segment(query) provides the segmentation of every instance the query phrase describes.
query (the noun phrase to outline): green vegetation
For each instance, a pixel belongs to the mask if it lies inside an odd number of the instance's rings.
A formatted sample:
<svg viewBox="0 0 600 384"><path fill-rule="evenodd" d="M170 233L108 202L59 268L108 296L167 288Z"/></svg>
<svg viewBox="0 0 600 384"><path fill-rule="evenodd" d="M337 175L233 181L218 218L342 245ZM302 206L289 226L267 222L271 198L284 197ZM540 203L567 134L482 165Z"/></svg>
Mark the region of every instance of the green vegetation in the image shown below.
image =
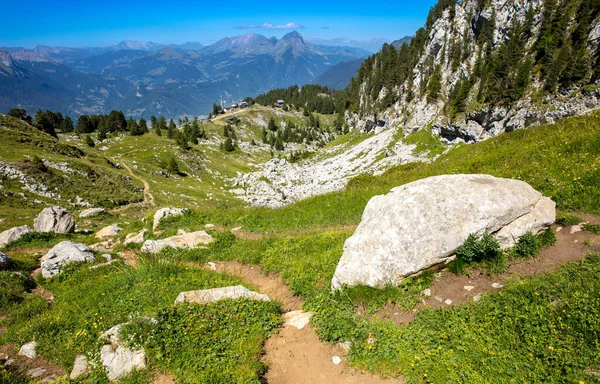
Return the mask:
<svg viewBox="0 0 600 384"><path fill-rule="evenodd" d="M598 224L592 224L588 223L583 226L583 229L586 231L593 233L597 235L600 235L600 225Z"/></svg>
<svg viewBox="0 0 600 384"><path fill-rule="evenodd" d="M556 224L565 226L569 226L576 225L582 222L583 220L582 218L576 215L567 213L562 213L562 212L558 214L557 213Z"/></svg>
<svg viewBox="0 0 600 384"><path fill-rule="evenodd" d="M456 258L451 264L449 269L455 273L459 274L465 272L465 268L470 265L476 263L483 263L487 268L489 273L503 272L506 267L505 265L506 261L505 256L500 247L500 243L496 239L486 232L480 237L470 234L464 243L456 250Z"/></svg>

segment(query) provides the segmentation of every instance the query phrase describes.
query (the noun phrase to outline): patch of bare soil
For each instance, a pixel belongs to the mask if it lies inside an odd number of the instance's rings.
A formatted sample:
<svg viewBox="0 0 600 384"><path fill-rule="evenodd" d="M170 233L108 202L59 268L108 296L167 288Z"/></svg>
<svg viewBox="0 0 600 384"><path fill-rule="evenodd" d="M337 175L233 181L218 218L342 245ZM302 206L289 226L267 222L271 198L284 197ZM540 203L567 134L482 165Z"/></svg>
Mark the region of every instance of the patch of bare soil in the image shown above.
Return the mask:
<svg viewBox="0 0 600 384"><path fill-rule="evenodd" d="M172 376L167 374L157 373L153 376L152 384L175 384L176 382L175 378Z"/></svg>
<svg viewBox="0 0 600 384"><path fill-rule="evenodd" d="M50 302L54 301L54 297L51 291L50 291L38 286L30 292L33 294L39 295L43 297L49 302Z"/></svg>
<svg viewBox="0 0 600 384"><path fill-rule="evenodd" d="M422 303L408 313L395 305L389 304L375 315L380 318L391 320L401 325L405 325L413 319L418 311L427 307L433 308L458 305L478 299L483 293L500 289L509 281L526 276L537 276L554 270L567 263L584 259L589 253L600 253L600 236L586 231L571 233L571 227L560 228L554 225L553 229L557 232L557 241L554 246L544 249L537 258L525 260L511 260L505 273L489 276L484 271L471 271L469 275L456 275L448 271L443 271L437 275L431 288L431 296L423 298ZM600 222L600 218L592 215L585 215L586 220L590 222Z"/></svg>
<svg viewBox="0 0 600 384"><path fill-rule="evenodd" d="M279 333L268 339L265 345L265 353L263 360L268 366L268 371L265 377L269 384L316 384L320 383L331 384L355 384L404 383L403 379L383 379L349 367L345 357L347 353L340 347L320 342L311 327L308 325L301 329L290 326L282 328ZM332 360L334 356L341 357L341 363L337 366Z"/></svg>
<svg viewBox="0 0 600 384"><path fill-rule="evenodd" d="M260 266L249 265L245 265L238 262L217 262L210 265L205 266L206 269L215 270L219 272L223 272L240 277L254 286L261 293L265 293L271 298L282 303L284 311L300 310L303 304L302 298L295 296L284 282L280 275L276 273L262 274ZM214 269L210 266L214 264Z"/></svg>
<svg viewBox="0 0 600 384"><path fill-rule="evenodd" d="M13 344L6 345L0 346L0 355L7 360L14 360L5 368L15 376L31 378L28 372L38 369L40 370L40 375L35 379L40 380L51 377L58 378L66 375L65 370L61 367L50 363L39 357L32 359L22 356L18 356L18 348Z"/></svg>
<svg viewBox="0 0 600 384"><path fill-rule="evenodd" d="M123 258L125 262L134 268L138 265L139 261L139 254L138 252L131 250L127 249L118 255Z"/></svg>

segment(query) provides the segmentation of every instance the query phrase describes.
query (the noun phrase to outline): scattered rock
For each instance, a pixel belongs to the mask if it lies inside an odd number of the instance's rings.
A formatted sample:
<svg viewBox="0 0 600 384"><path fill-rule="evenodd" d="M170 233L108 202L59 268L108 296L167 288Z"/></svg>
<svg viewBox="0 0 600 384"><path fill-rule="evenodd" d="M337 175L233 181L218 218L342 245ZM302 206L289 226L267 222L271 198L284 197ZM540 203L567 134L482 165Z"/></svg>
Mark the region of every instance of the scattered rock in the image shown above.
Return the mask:
<svg viewBox="0 0 600 384"><path fill-rule="evenodd" d="M205 264L209 265L208 266L210 271L216 271L216 263L212 262L209 262Z"/></svg>
<svg viewBox="0 0 600 384"><path fill-rule="evenodd" d="M48 376L41 381L43 383L50 383L55 381L58 380L58 376L53 374Z"/></svg>
<svg viewBox="0 0 600 384"><path fill-rule="evenodd" d="M153 230L156 230L162 220L168 217L181 216L190 211L184 208L162 208L157 211L154 216L153 225Z"/></svg>
<svg viewBox="0 0 600 384"><path fill-rule="evenodd" d="M298 329L303 329L310 322L310 318L314 315L314 312L306 312L299 310L295 310L297 311L292 311L284 314L283 317L284 321L284 325L292 326Z"/></svg>
<svg viewBox="0 0 600 384"><path fill-rule="evenodd" d="M80 212L79 217L81 218L85 218L94 217L106 212L106 209L102 208L90 208L84 210Z"/></svg>
<svg viewBox="0 0 600 384"><path fill-rule="evenodd" d="M428 297L432 296L431 295L431 289L428 288L423 291L423 296Z"/></svg>
<svg viewBox="0 0 600 384"><path fill-rule="evenodd" d="M143 229L142 231L136 234L131 233L127 235L125 241L124 240L124 245L133 244L141 244L144 242L144 238L145 234L148 230L147 229Z"/></svg>
<svg viewBox="0 0 600 384"><path fill-rule="evenodd" d="M451 261L456 250L472 234L481 235L485 232L494 234L504 248L512 246L516 240L526 232L538 233L555 221L555 203L542 195L523 181L497 178L489 175L442 175L419 180L393 189L388 195L372 197L364 211L361 222L353 235L345 242L343 255L339 262L332 280L332 289L339 289L343 285L365 285L373 287L382 287L389 284L396 285L404 278L431 267Z"/></svg>
<svg viewBox="0 0 600 384"><path fill-rule="evenodd" d="M126 376L134 370L139 369L144 369L146 366L146 355L144 349L134 350L130 349L124 346L119 338L119 333L121 329L127 322L113 327L101 335L100 339L109 342L101 347L100 358L104 368L110 381L116 380Z"/></svg>
<svg viewBox="0 0 600 384"><path fill-rule="evenodd" d="M447 299L443 302L447 305L451 305L452 304L452 300L448 299Z"/></svg>
<svg viewBox="0 0 600 384"><path fill-rule="evenodd" d="M107 262L109 262L113 261L113 258L111 254L106 253L101 255Z"/></svg>
<svg viewBox="0 0 600 384"><path fill-rule="evenodd" d="M572 225L570 229L570 234L572 235L578 232L581 232L583 229L581 225Z"/></svg>
<svg viewBox="0 0 600 384"><path fill-rule="evenodd" d="M33 341L23 345L20 349L18 354L21 356L24 356L32 359L37 357L36 349L37 343L38 342Z"/></svg>
<svg viewBox="0 0 600 384"><path fill-rule="evenodd" d="M207 224L203 227L206 229L212 229L216 226L213 224Z"/></svg>
<svg viewBox="0 0 600 384"><path fill-rule="evenodd" d="M230 287L225 287L202 290L183 292L179 294L175 301L175 304L188 303L206 304L222 300L243 298L260 301L269 301L271 300L268 295L251 291L242 286L232 286Z"/></svg>
<svg viewBox="0 0 600 384"><path fill-rule="evenodd" d="M557 227L556 230L557 233L561 231L563 228L561 227Z"/></svg>
<svg viewBox="0 0 600 384"><path fill-rule="evenodd" d="M492 288L499 289L503 288L505 286L499 283L492 283Z"/></svg>
<svg viewBox="0 0 600 384"><path fill-rule="evenodd" d="M102 229L96 233L95 237L100 240L104 240L118 236L119 232L123 229L115 225L111 225Z"/></svg>
<svg viewBox="0 0 600 384"><path fill-rule="evenodd" d="M34 230L40 232L52 232L60 234L71 233L75 230L75 219L69 214L67 210L61 207L55 206L55 207L43 209L39 215L34 220Z"/></svg>
<svg viewBox="0 0 600 384"><path fill-rule="evenodd" d="M84 355L78 355L75 359L74 365L72 370L70 374L70 379L73 380L77 379L77 378L86 374L89 373L89 363L87 357Z"/></svg>
<svg viewBox="0 0 600 384"><path fill-rule="evenodd" d="M333 364L338 365L340 365L342 361L342 359L338 356L333 356L332 359Z"/></svg>
<svg viewBox="0 0 600 384"><path fill-rule="evenodd" d="M34 368L27 371L27 375L32 378L37 379L35 378L39 378L42 376L46 373L46 369L39 367L41 368Z"/></svg>
<svg viewBox="0 0 600 384"><path fill-rule="evenodd" d="M338 348L347 353L349 353L351 348L352 342L348 341L344 342L341 342L337 344L336 344Z"/></svg>
<svg viewBox="0 0 600 384"><path fill-rule="evenodd" d="M61 267L68 264L80 262L94 262L95 259L91 250L86 245L79 243L75 243L71 241L63 241L52 248L46 255L42 257L41 262L42 276L45 278L51 278L60 273L61 271Z"/></svg>
<svg viewBox="0 0 600 384"><path fill-rule="evenodd" d="M439 302L442 302L443 300L441 297L437 296L436 296L433 298Z"/></svg>
<svg viewBox="0 0 600 384"><path fill-rule="evenodd" d="M241 231L242 227L240 226L236 227L235 227L231 229L231 232L236 233Z"/></svg>
<svg viewBox="0 0 600 384"><path fill-rule="evenodd" d="M479 293L477 294L473 297L473 301L476 302L480 301L482 297L482 295L483 294Z"/></svg>
<svg viewBox="0 0 600 384"><path fill-rule="evenodd" d="M5 270L9 268L11 264L11 258L7 255L1 252L0 253L0 271L3 270Z"/></svg>
<svg viewBox="0 0 600 384"><path fill-rule="evenodd" d="M22 237L25 234L33 232L31 228L27 225L23 225L25 226L15 227L7 230L0 233L0 248L4 247L10 243L15 241Z"/></svg>
<svg viewBox="0 0 600 384"><path fill-rule="evenodd" d="M140 250L145 253L157 253L166 247L177 248L184 248L193 249L199 246L208 244L212 242L213 238L204 231L199 231L195 232L189 233L159 240L146 240Z"/></svg>
<svg viewBox="0 0 600 384"><path fill-rule="evenodd" d="M472 286L465 286L463 287L466 291L470 292L476 287Z"/></svg>
<svg viewBox="0 0 600 384"><path fill-rule="evenodd" d="M5 367L8 367L15 364L16 362L16 360L14 359L8 359L4 364Z"/></svg>

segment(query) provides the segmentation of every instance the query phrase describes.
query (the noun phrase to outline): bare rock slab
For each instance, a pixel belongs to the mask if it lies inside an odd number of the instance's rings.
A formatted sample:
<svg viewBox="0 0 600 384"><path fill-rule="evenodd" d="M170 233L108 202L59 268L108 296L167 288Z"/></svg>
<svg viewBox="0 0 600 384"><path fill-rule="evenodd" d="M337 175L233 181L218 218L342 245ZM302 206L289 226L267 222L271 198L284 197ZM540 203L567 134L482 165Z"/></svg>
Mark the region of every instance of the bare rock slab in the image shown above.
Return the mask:
<svg viewBox="0 0 600 384"><path fill-rule="evenodd" d="M63 266L74 263L83 262L94 262L95 259L90 248L83 244L70 241L63 241L52 248L46 255L42 257L41 262L42 276L45 278L51 278L60 273Z"/></svg>
<svg viewBox="0 0 600 384"><path fill-rule="evenodd" d="M146 355L143 349L134 350L124 346L119 338L119 333L121 329L126 323L113 327L101 335L100 339L108 343L101 347L100 358L109 380L114 381L126 376L134 370L144 369L146 366Z"/></svg>
<svg viewBox="0 0 600 384"><path fill-rule="evenodd" d="M427 178L392 189L387 195L373 197L365 208L361 222L353 235L345 242L343 254L339 262L332 280L332 289L338 289L345 284L349 286L362 285L377 287L399 284L402 279L434 266L452 261L458 247L472 234L481 235L486 232L495 236L504 248L511 246L526 232L539 233L555 221L555 203L523 181L498 178L487 175L444 175Z"/></svg>
<svg viewBox="0 0 600 384"><path fill-rule="evenodd" d="M96 233L95 237L100 240L104 240L116 237L122 230L123 229L115 225L111 225L101 229L101 230Z"/></svg>
<svg viewBox="0 0 600 384"><path fill-rule="evenodd" d="M188 303L208 304L214 302L222 300L244 298L251 300L264 301L269 301L271 300L269 296L265 294L260 294L250 290L242 286L233 286L229 287L225 287L193 291L181 292L175 300L175 304Z"/></svg>
<svg viewBox="0 0 600 384"><path fill-rule="evenodd" d="M75 228L75 221L65 208L57 206L43 209L40 213L34 220L34 229L38 232L52 232L60 234L73 233Z"/></svg>
<svg viewBox="0 0 600 384"><path fill-rule="evenodd" d="M145 241L141 249L142 252L147 253L157 253L167 247L174 248L182 248L193 249L199 246L203 246L213 242L214 239L204 231L199 231L195 232L187 233L159 240L149 240Z"/></svg>
<svg viewBox="0 0 600 384"><path fill-rule="evenodd" d="M27 225L23 225L25 226L15 227L7 230L0 233L0 249L11 243L17 240L27 233L33 232L31 228Z"/></svg>

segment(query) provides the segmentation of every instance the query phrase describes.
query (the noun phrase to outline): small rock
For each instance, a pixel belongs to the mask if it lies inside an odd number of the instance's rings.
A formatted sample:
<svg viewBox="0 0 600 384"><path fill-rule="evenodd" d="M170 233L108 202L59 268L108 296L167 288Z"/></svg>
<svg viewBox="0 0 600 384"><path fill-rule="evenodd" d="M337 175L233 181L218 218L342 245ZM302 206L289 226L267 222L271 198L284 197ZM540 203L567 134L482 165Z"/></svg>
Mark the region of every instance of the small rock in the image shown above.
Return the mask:
<svg viewBox="0 0 600 384"><path fill-rule="evenodd" d="M42 368L35 368L27 371L27 375L32 378L38 378L42 376L46 373L46 369Z"/></svg>
<svg viewBox="0 0 600 384"><path fill-rule="evenodd" d="M51 278L60 273L63 266L69 264L79 262L94 262L95 259L91 250L86 245L69 241L63 241L52 248L41 260L42 276L45 278Z"/></svg>
<svg viewBox="0 0 600 384"><path fill-rule="evenodd" d="M441 297L437 296L433 297L435 298L435 300L439 301L437 302L442 302L443 300Z"/></svg>
<svg viewBox="0 0 600 384"><path fill-rule="evenodd" d="M145 253L157 253L166 247L175 248L182 248L193 249L199 246L208 244L212 242L214 238L203 231L199 231L195 232L189 233L159 240L146 240L140 250Z"/></svg>
<svg viewBox="0 0 600 384"><path fill-rule="evenodd" d="M113 258L111 254L106 253L101 255L107 262L109 262L113 261Z"/></svg>
<svg viewBox="0 0 600 384"><path fill-rule="evenodd" d="M271 300L268 295L251 291L242 286L233 286L229 287L225 287L202 290L182 292L178 295L175 301L175 304L188 303L206 304L222 300L244 298L252 300L265 301L269 301Z"/></svg>
<svg viewBox="0 0 600 384"><path fill-rule="evenodd" d="M473 297L473 301L476 302L480 301L482 297L482 295L483 294L479 293L477 294Z"/></svg>
<svg viewBox="0 0 600 384"><path fill-rule="evenodd" d="M241 231L242 227L240 226L236 227L235 227L231 229L231 232L235 232L233 233Z"/></svg>
<svg viewBox="0 0 600 384"><path fill-rule="evenodd" d="M16 360L14 359L8 359L4 364L5 367L8 367L16 363Z"/></svg>
<svg viewBox="0 0 600 384"><path fill-rule="evenodd" d="M177 234L178 235L183 235L187 233L188 232L182 229L178 229Z"/></svg>
<svg viewBox="0 0 600 384"><path fill-rule="evenodd" d="M8 269L11 263L11 258L7 255L1 252L0 253L0 271L3 270Z"/></svg>
<svg viewBox="0 0 600 384"><path fill-rule="evenodd" d="M561 231L563 228L561 227L557 227L556 230L557 233Z"/></svg>
<svg viewBox="0 0 600 384"><path fill-rule="evenodd" d="M333 364L336 365L340 365L342 361L342 359L338 356L333 356L332 359Z"/></svg>
<svg viewBox="0 0 600 384"><path fill-rule="evenodd" d="M572 235L583 230L581 225L574 225L572 227L571 225L570 234Z"/></svg>
<svg viewBox="0 0 600 384"><path fill-rule="evenodd" d="M210 271L216 271L216 263L212 262L208 262L207 264L209 267Z"/></svg>
<svg viewBox="0 0 600 384"><path fill-rule="evenodd" d="M431 295L431 289L428 288L423 291L423 296L428 297L432 296Z"/></svg>
<svg viewBox="0 0 600 384"><path fill-rule="evenodd" d="M127 235L125 241L124 240L124 245L133 244L140 244L144 242L144 238L145 234L148 230L147 229L143 229L142 231L136 234L131 233Z"/></svg>
<svg viewBox="0 0 600 384"><path fill-rule="evenodd" d="M503 288L505 286L499 283L492 283L492 288L499 289Z"/></svg>
<svg viewBox="0 0 600 384"><path fill-rule="evenodd" d="M55 381L59 379L58 378L55 374L48 376L42 380L42 383L50 383Z"/></svg>
<svg viewBox="0 0 600 384"><path fill-rule="evenodd" d="M447 305L451 305L452 304L452 300L448 299L447 299L443 302Z"/></svg>
<svg viewBox="0 0 600 384"><path fill-rule="evenodd" d="M28 343L23 345L20 349L18 354L21 356L24 356L32 359L37 357L36 349L37 343L34 341Z"/></svg>
<svg viewBox="0 0 600 384"><path fill-rule="evenodd" d="M162 208L155 213L153 223L153 230L156 230L162 220L168 217L180 216L190 211L188 209L180 208Z"/></svg>
<svg viewBox="0 0 600 384"><path fill-rule="evenodd" d="M476 287L472 286L465 286L463 287L466 291L470 292Z"/></svg>
<svg viewBox="0 0 600 384"><path fill-rule="evenodd" d="M115 225L111 225L102 229L96 233L95 237L100 240L104 240L116 237L122 229L122 228L119 227Z"/></svg>
<svg viewBox="0 0 600 384"><path fill-rule="evenodd" d="M74 365L72 370L70 374L70 380L74 380L81 376L86 374L89 372L88 367L88 360L86 356L84 355L78 355L75 359Z"/></svg>
<svg viewBox="0 0 600 384"><path fill-rule="evenodd" d="M284 314L283 317L284 321L284 325L292 326L298 329L303 329L310 322L310 318L314 315L314 312L306 312L299 310L295 311L292 311Z"/></svg>
<svg viewBox="0 0 600 384"><path fill-rule="evenodd" d="M341 342L337 344L338 348L339 348L345 352L347 353L350 352L351 347L352 343L353 342L347 341L345 342Z"/></svg>
<svg viewBox="0 0 600 384"><path fill-rule="evenodd" d="M212 229L216 226L213 224L207 224L203 227L206 229Z"/></svg>
<svg viewBox="0 0 600 384"><path fill-rule="evenodd" d="M82 211L79 215L80 218L85 218L94 217L106 212L106 209L102 208L90 208Z"/></svg>

